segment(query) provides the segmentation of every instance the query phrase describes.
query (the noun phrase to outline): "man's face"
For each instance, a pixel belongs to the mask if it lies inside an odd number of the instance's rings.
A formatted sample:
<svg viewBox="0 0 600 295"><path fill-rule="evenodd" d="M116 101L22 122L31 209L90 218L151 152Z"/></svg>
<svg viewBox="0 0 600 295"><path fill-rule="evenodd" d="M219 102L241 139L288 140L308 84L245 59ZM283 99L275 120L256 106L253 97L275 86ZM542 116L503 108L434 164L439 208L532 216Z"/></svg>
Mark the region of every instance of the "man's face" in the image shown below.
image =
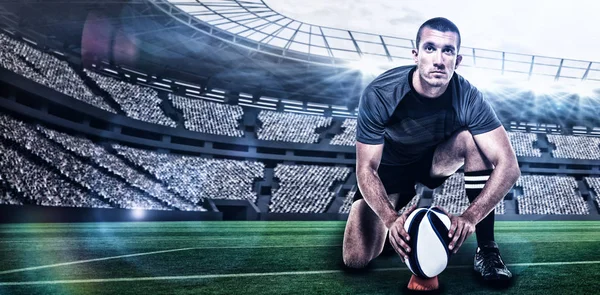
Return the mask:
<svg viewBox="0 0 600 295"><path fill-rule="evenodd" d="M414 60L417 65L419 74L422 80L431 87L441 87L448 84L455 70L463 57L457 54L458 34L451 32L442 32L426 27L422 31L421 38L418 50L413 50L413 56Z"/></svg>

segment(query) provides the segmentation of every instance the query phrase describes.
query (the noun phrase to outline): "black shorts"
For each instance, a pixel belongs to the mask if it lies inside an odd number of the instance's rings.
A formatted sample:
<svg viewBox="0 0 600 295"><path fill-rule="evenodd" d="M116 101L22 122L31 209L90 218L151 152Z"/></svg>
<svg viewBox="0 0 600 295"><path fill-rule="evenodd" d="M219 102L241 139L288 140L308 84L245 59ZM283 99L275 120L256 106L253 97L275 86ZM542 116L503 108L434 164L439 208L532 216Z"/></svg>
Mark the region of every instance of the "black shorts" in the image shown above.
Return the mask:
<svg viewBox="0 0 600 295"><path fill-rule="evenodd" d="M442 177L431 177L430 173L433 162L433 156L435 151L435 147L427 152L419 161L406 165L400 166L380 165L378 169L378 174L385 188L387 195L399 193L399 198L395 209L399 210L407 204L415 196L416 192L415 187L416 183L421 183L431 189L437 188L445 182L450 176ZM363 198L359 188L353 197L353 202Z"/></svg>

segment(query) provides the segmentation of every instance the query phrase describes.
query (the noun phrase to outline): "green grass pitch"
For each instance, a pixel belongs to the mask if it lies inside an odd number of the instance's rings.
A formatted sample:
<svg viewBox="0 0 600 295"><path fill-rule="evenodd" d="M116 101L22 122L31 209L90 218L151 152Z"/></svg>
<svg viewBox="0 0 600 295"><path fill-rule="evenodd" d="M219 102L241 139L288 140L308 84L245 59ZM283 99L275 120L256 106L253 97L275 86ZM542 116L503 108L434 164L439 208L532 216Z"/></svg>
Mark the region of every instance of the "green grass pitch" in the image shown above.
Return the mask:
<svg viewBox="0 0 600 295"><path fill-rule="evenodd" d="M411 274L397 256L378 257L365 272L349 273L342 270L341 263L341 246L344 222L144 222L136 223L24 224L0 225L0 294L402 294ZM504 259L515 275L514 283L506 289L491 288L478 282L472 273L473 254L476 246L474 237L469 238L457 254L451 258L450 265L439 277L444 294L591 294L600 291L600 222L496 222L496 239L500 246Z"/></svg>

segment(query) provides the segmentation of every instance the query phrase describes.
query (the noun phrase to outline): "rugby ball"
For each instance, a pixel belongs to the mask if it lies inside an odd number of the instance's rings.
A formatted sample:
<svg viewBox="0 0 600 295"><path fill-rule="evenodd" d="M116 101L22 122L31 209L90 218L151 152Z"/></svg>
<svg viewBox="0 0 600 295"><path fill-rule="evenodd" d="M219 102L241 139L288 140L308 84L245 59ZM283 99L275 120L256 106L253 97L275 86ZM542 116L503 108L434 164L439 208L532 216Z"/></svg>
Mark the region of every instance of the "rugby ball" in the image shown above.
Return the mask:
<svg viewBox="0 0 600 295"><path fill-rule="evenodd" d="M447 266L451 253L448 248L451 239L447 236L451 225L451 221L448 215L438 208L419 208L413 211L408 217L404 224L404 228L410 236L410 240L408 243L411 249L405 262L410 270L417 276L423 278L432 278L440 274Z"/></svg>

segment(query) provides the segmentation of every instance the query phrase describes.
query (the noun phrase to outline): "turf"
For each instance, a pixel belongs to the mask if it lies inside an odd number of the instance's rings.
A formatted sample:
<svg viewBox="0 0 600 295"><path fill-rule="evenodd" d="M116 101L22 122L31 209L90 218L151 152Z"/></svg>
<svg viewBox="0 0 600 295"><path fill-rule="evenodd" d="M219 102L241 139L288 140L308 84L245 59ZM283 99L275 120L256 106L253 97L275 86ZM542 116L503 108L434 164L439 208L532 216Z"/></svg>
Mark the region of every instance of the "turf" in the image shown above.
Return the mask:
<svg viewBox="0 0 600 295"><path fill-rule="evenodd" d="M341 245L344 222L150 222L142 223L17 224L0 226L0 294L268 294L402 294L411 274L396 256L379 257L363 272L345 272L341 264ZM530 294L596 293L600 288L600 222L545 222L496 222L496 238L505 260L515 275L515 279L511 286L501 288L484 285L473 276L472 267L475 240L472 236L451 259L449 268L439 276L442 289L445 294L493 294L497 293Z"/></svg>

